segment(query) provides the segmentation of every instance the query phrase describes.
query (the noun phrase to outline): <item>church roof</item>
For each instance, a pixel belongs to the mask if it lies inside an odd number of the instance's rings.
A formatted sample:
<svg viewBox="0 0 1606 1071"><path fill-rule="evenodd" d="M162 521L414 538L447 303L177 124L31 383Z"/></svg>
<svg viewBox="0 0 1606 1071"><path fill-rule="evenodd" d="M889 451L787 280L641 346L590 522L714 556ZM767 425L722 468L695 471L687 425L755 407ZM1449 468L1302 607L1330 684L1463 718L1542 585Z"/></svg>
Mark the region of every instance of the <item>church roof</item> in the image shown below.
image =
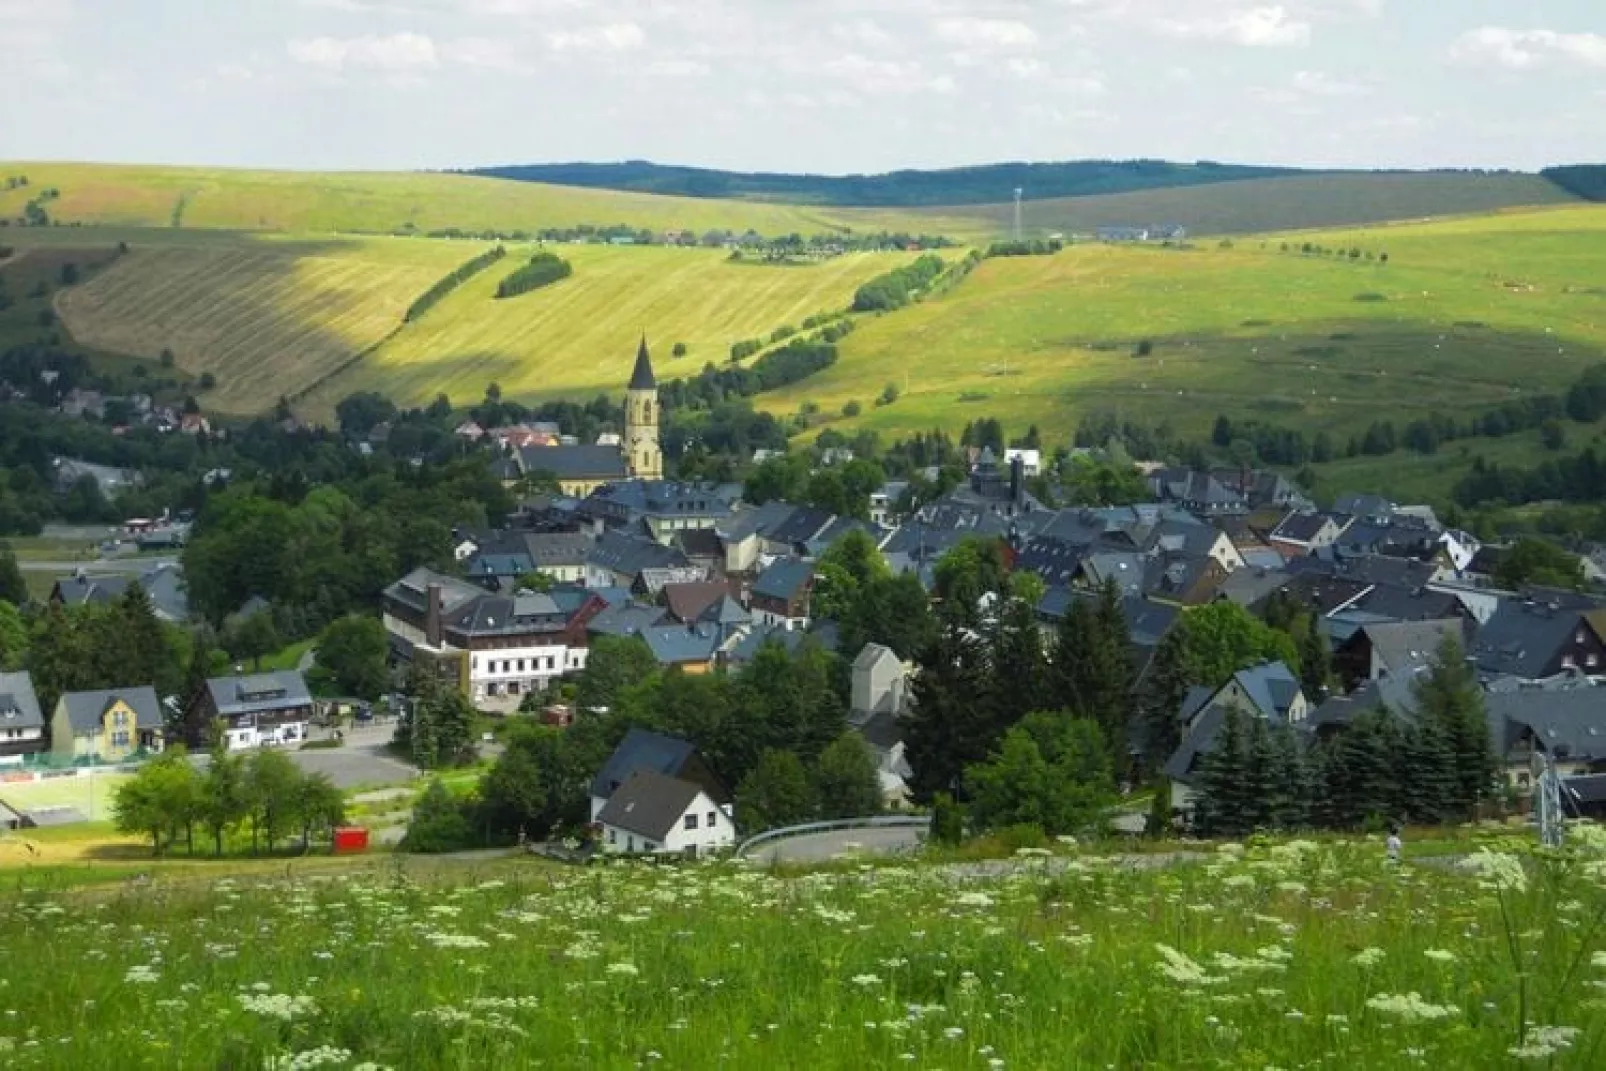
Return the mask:
<svg viewBox="0 0 1606 1071"><path fill-rule="evenodd" d="M628 390L651 390L656 388L656 382L649 355L645 336L643 336L637 354L633 372L628 386Z"/></svg>

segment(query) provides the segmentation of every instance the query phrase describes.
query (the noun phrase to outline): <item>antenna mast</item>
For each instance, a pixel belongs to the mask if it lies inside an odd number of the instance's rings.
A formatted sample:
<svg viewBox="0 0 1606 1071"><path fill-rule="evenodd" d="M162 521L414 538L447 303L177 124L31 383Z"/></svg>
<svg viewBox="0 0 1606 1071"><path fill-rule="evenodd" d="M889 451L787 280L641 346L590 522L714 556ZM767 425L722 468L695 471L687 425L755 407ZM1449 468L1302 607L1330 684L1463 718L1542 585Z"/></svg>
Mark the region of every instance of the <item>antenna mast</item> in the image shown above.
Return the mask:
<svg viewBox="0 0 1606 1071"><path fill-rule="evenodd" d="M1020 242L1022 238L1022 206L1023 188L1014 188L1014 218L1013 237L1016 242Z"/></svg>

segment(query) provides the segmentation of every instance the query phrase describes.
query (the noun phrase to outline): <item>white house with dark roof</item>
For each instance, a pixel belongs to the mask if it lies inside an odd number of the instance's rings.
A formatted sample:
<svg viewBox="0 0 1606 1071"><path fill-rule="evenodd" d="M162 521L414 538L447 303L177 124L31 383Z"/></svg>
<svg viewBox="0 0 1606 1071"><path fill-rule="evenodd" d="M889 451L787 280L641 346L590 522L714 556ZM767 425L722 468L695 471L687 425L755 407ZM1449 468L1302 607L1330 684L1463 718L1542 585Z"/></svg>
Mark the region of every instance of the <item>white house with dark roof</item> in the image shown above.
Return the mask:
<svg viewBox="0 0 1606 1071"><path fill-rule="evenodd" d="M28 756L42 752L47 747L46 728L30 673L22 672L0 673L0 765L19 764Z"/></svg>
<svg viewBox="0 0 1606 1071"><path fill-rule="evenodd" d="M52 754L61 759L93 758L104 761L118 761L140 752L161 751L163 744L163 714L154 689L148 685L136 688L70 692L61 696L52 715L50 733Z"/></svg>
<svg viewBox="0 0 1606 1071"><path fill-rule="evenodd" d="M280 671L269 673L211 678L193 702L200 707L198 720L205 725L217 720L223 721L225 746L231 751L254 747L296 744L304 740L314 713L314 703L303 677L299 671Z"/></svg>
<svg viewBox="0 0 1606 1071"><path fill-rule="evenodd" d="M614 854L645 853L685 855L695 857L729 849L735 844L735 828L731 819L699 784L664 775L650 769L639 769L615 791L596 817L602 851Z"/></svg>
<svg viewBox="0 0 1606 1071"><path fill-rule="evenodd" d="M589 789L591 817L595 822L616 792L638 772L646 771L695 785L723 810L731 801L730 795L691 743L683 739L634 727L627 733L595 776Z"/></svg>

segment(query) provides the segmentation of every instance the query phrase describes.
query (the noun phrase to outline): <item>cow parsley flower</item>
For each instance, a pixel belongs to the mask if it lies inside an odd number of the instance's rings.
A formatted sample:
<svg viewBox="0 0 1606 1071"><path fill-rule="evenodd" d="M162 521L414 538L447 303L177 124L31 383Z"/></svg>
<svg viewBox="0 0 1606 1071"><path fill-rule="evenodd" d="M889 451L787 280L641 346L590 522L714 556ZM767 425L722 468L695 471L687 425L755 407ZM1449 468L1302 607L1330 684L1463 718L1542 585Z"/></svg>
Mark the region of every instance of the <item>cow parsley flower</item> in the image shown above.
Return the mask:
<svg viewBox="0 0 1606 1071"><path fill-rule="evenodd" d="M1545 1060L1562 1050L1569 1048L1580 1032L1578 1028L1566 1026L1540 1026L1529 1029L1523 1045L1511 1047L1507 1050L1510 1055L1519 1060Z"/></svg>
<svg viewBox="0 0 1606 1071"><path fill-rule="evenodd" d="M611 975L630 977L635 977L639 975L639 970L633 963L621 961L609 964L606 969L607 973Z"/></svg>
<svg viewBox="0 0 1606 1071"><path fill-rule="evenodd" d="M1498 891L1521 892L1527 890L1528 878L1520 860L1515 856L1508 853L1493 852L1485 847L1461 861L1461 868L1476 876L1481 887Z"/></svg>
<svg viewBox="0 0 1606 1071"><path fill-rule="evenodd" d="M1370 997L1366 1002L1368 1007L1407 1022L1434 1021L1449 1018L1459 1014L1459 1009L1453 1006L1432 1004L1424 1000L1419 993L1413 991L1405 994L1380 994Z"/></svg>
<svg viewBox="0 0 1606 1071"><path fill-rule="evenodd" d="M1213 985L1225 981L1224 977L1211 975L1198 963L1179 951L1164 944L1156 944L1156 948L1165 961L1159 965L1160 972L1170 979L1185 985Z"/></svg>
<svg viewBox="0 0 1606 1071"><path fill-rule="evenodd" d="M1423 952L1425 957L1436 962L1443 963L1453 963L1456 959L1455 954L1447 950L1439 949L1428 949Z"/></svg>
<svg viewBox="0 0 1606 1071"><path fill-rule="evenodd" d="M316 1014L317 1010L316 1002L310 996L300 995L241 993L236 998L244 1009L266 1017L287 1021Z"/></svg>
<svg viewBox="0 0 1606 1071"><path fill-rule="evenodd" d="M1368 969L1376 966L1382 962L1386 955L1383 949L1373 946L1364 949L1352 957L1351 961L1354 965Z"/></svg>
<svg viewBox="0 0 1606 1071"><path fill-rule="evenodd" d="M867 989L881 984L882 980L878 975L867 973L863 973L854 976L851 980L854 985Z"/></svg>

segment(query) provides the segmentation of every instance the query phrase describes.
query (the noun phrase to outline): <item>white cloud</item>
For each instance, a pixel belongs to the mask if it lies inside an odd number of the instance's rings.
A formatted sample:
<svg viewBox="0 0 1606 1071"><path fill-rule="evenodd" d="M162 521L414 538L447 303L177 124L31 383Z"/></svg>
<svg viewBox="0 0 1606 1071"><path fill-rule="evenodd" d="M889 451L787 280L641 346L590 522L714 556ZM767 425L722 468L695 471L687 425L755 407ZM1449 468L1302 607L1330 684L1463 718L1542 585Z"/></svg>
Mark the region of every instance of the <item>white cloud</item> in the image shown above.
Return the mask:
<svg viewBox="0 0 1606 1071"><path fill-rule="evenodd" d="M850 53L824 63L822 68L825 73L842 81L854 89L867 94L886 93L955 92L956 86L952 78L945 75L929 76L918 63L873 59L857 53Z"/></svg>
<svg viewBox="0 0 1606 1071"><path fill-rule="evenodd" d="M509 74L533 74L539 67L529 59L529 50L514 41L482 37L464 37L442 44L439 55L447 62L466 67Z"/></svg>
<svg viewBox="0 0 1606 1071"><path fill-rule="evenodd" d="M433 39L410 31L385 36L369 35L347 38L322 37L292 40L287 47L290 58L299 63L336 73L349 69L364 69L400 73L435 68L440 62Z"/></svg>
<svg viewBox="0 0 1606 1071"><path fill-rule="evenodd" d="M852 20L833 24L828 30L833 38L842 42L875 47L890 44L894 38L881 25L869 18L857 18Z"/></svg>
<svg viewBox="0 0 1606 1071"><path fill-rule="evenodd" d="M1490 62L1512 69L1530 68L1543 62L1560 60L1592 67L1606 68L1606 35L1591 33L1565 33L1542 29L1520 31L1502 27L1486 26L1466 32L1452 46L1452 56L1463 62L1477 64Z"/></svg>
<svg viewBox="0 0 1606 1071"><path fill-rule="evenodd" d="M1202 16L1162 17L1155 22L1156 28L1171 36L1187 39L1229 43L1247 47L1287 47L1308 45L1312 35L1312 23L1292 14L1287 7L1280 5L1232 9Z"/></svg>
<svg viewBox="0 0 1606 1071"><path fill-rule="evenodd" d="M934 33L941 40L974 48L1005 50L1028 50L1036 47L1040 37L1032 27L1018 20L983 18L960 16L939 19L934 25Z"/></svg>
<svg viewBox="0 0 1606 1071"><path fill-rule="evenodd" d="M645 69L647 74L665 77L705 77L712 73L711 66L700 60L680 58L681 59L661 59L649 63Z"/></svg>
<svg viewBox="0 0 1606 1071"><path fill-rule="evenodd" d="M636 49L645 45L646 35L642 28L634 22L617 22L607 24L547 33L548 44L555 51L605 51L622 52Z"/></svg>
<svg viewBox="0 0 1606 1071"><path fill-rule="evenodd" d="M1347 97L1367 94L1372 90L1365 85L1336 78L1324 72L1316 71L1302 70L1295 73L1290 87L1296 92L1304 95L1330 97Z"/></svg>

